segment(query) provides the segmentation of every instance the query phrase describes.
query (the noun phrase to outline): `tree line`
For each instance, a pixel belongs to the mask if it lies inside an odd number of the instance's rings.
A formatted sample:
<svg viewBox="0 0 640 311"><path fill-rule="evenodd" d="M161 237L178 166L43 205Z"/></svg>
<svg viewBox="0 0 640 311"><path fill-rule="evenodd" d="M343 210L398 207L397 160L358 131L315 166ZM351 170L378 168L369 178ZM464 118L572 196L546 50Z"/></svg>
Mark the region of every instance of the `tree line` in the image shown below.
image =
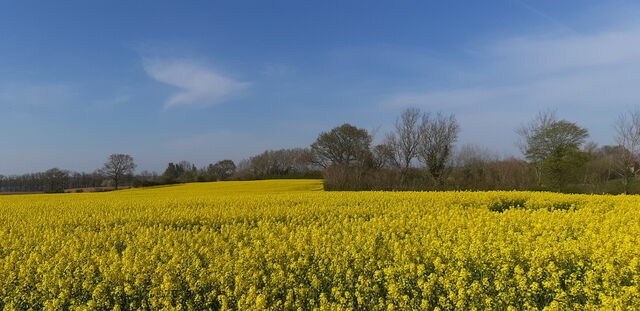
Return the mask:
<svg viewBox="0 0 640 311"><path fill-rule="evenodd" d="M571 121L560 119L554 111L543 111L528 123L522 125L515 130L519 137L517 144L525 158L501 157L487 149L476 145L456 146L460 127L454 114L428 113L415 108L408 108L398 117L391 132L387 134L380 144L373 145L371 135L364 129L345 124L320 134L311 146L312 160L323 168L326 190L535 190L581 193L640 193L640 186L636 183L640 169L640 110L631 110L620 115L614 124L616 130L615 145L598 146L595 142L587 142L589 135L588 130Z"/></svg>
<svg viewBox="0 0 640 311"><path fill-rule="evenodd" d="M559 118L554 111L542 111L529 122L514 130L520 139L516 142L524 158L502 157L484 147L470 144L457 146L460 126L454 114L424 112L416 108L408 108L397 118L391 131L375 145L373 135L366 130L347 123L321 133L309 147L265 151L237 163L228 159L222 160L200 167L188 161L170 162L162 173L143 171L135 174L136 164L131 156L126 154L111 154L102 168L92 173L80 173L54 168L43 172L10 176L0 176L0 192L62 192L68 188L124 187L150 186L176 183L284 178L324 178L325 190L388 190L392 191L465 190L537 190L584 193L640 193L640 185L636 182L640 173L640 108L621 114L614 123L616 144L601 146L588 141L589 131L574 122Z"/></svg>
<svg viewBox="0 0 640 311"><path fill-rule="evenodd" d="M63 192L67 189L102 188L112 188L116 191L119 187L126 186L135 186L134 172L136 165L130 155L122 154L112 154L108 158L103 167L91 173L77 172L55 168L50 169L44 172L39 172L20 175L14 175L8 176L0 175L0 192L35 192L56 193Z"/></svg>
<svg viewBox="0 0 640 311"><path fill-rule="evenodd" d="M67 188L92 188L104 186L105 177L96 172L91 173L75 172L54 168L43 172L39 172L20 175L12 175L10 176L0 175L0 192L61 192Z"/></svg>
<svg viewBox="0 0 640 311"><path fill-rule="evenodd" d="M38 192L55 193L73 190L79 192L86 188L96 191L116 190L123 187L140 187L192 182L205 182L229 180L244 180L286 178L323 178L320 170L311 163L308 149L298 148L291 149L269 150L237 163L229 159L222 160L200 167L186 160L168 163L163 173L145 171L135 172L136 166L133 157L127 154L113 154L108 157L102 168L98 169L91 173L77 172L55 168L43 172L6 176L0 175L0 192Z"/></svg>

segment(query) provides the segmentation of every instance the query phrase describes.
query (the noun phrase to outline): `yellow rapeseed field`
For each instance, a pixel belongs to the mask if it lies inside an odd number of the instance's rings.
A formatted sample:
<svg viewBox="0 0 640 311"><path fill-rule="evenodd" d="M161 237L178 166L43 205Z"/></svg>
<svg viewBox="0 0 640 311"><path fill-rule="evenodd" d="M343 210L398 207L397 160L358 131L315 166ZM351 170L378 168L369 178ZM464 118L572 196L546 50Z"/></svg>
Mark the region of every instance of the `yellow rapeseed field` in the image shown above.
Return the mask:
<svg viewBox="0 0 640 311"><path fill-rule="evenodd" d="M321 180L280 180L268 181L202 183L102 193L8 196L0 196L0 306L6 310L131 310L144 309L187 310L229 309L255 310L640 310L640 196L569 195L527 192L394 192L323 192Z"/></svg>

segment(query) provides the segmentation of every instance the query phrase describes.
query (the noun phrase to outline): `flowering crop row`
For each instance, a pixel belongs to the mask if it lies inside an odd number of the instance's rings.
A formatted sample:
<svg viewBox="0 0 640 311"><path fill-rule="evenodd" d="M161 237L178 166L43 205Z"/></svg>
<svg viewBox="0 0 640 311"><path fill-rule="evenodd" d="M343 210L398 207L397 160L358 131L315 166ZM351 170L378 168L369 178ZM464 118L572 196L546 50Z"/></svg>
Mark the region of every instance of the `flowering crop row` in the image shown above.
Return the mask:
<svg viewBox="0 0 640 311"><path fill-rule="evenodd" d="M0 308L7 310L116 310L149 309L182 310L234 309L247 310L566 310L634 310L640 303L640 197L569 195L527 192L436 192L432 193L352 192L321 192L321 180L283 180L275 181L204 183L103 193L9 196L0 197Z"/></svg>

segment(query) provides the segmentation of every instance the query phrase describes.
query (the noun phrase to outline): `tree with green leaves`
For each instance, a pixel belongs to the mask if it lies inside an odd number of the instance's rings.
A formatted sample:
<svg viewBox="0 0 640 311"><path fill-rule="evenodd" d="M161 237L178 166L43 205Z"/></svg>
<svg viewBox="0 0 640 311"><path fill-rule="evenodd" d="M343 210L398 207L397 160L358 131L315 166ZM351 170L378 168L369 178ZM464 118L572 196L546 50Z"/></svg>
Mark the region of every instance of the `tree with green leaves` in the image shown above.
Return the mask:
<svg viewBox="0 0 640 311"><path fill-rule="evenodd" d="M210 164L207 168L207 174L212 180L217 181L223 180L233 175L236 171L236 167L235 163L231 160L221 160L214 164Z"/></svg>
<svg viewBox="0 0 640 311"><path fill-rule="evenodd" d="M45 192L50 193L60 193L64 192L65 187L67 186L69 178L69 171L63 170L57 168L53 168L48 170L44 174L45 188Z"/></svg>
<svg viewBox="0 0 640 311"><path fill-rule="evenodd" d="M315 164L325 168L332 166L365 166L371 163L373 158L370 148L372 142L372 138L367 131L349 124L344 124L335 128L328 132L324 132L320 134L315 142L311 146L312 157Z"/></svg>
<svg viewBox="0 0 640 311"><path fill-rule="evenodd" d="M554 112L543 112L538 114L534 120L518 129L517 132L521 137L520 147L527 160L537 168L539 183L555 187L561 187L571 182L575 181L576 171L583 167L588 159L588 155L580 150L589 134L587 130L572 122L564 120L558 120Z"/></svg>
<svg viewBox="0 0 640 311"><path fill-rule="evenodd" d="M580 182L580 177L584 175L585 164L590 160L590 155L576 148L570 147L568 148L561 148L557 150L540 163L540 165L542 172L542 183L556 189L562 190L567 184Z"/></svg>

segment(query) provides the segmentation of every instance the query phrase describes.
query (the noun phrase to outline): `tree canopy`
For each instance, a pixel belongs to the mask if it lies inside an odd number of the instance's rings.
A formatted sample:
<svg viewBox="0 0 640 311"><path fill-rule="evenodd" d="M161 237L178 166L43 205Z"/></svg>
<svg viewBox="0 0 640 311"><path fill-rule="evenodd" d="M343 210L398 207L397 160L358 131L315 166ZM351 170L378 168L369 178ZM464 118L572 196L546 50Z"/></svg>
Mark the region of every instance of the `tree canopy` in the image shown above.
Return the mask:
<svg viewBox="0 0 640 311"><path fill-rule="evenodd" d="M340 166L362 166L372 159L370 148L372 142L372 138L367 131L349 124L344 124L326 132L321 133L311 147L314 162L318 165L325 168L333 165Z"/></svg>

